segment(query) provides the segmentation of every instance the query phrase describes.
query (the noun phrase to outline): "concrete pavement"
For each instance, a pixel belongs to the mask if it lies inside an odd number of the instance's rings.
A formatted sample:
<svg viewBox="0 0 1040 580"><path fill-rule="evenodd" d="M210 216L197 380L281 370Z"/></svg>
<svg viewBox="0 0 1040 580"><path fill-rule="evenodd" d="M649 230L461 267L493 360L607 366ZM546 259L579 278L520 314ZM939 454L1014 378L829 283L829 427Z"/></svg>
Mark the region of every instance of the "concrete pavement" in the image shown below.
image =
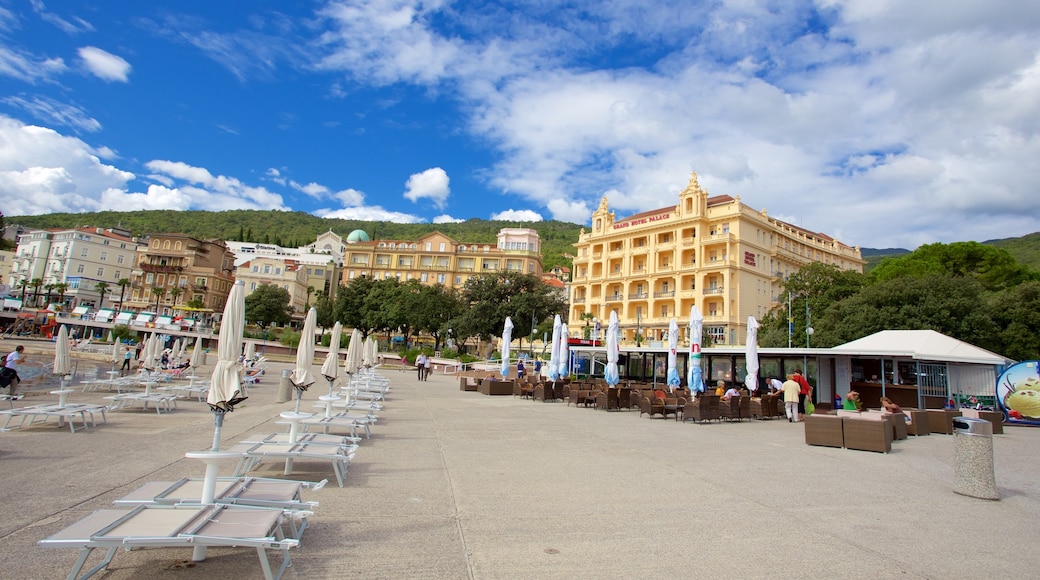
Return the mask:
<svg viewBox="0 0 1040 580"><path fill-rule="evenodd" d="M427 383L397 369L384 371L393 387L370 440L363 441L340 489L327 464L296 461L294 479L331 479L327 487L304 497L321 502L284 578L550 578L845 577L850 578L1033 577L1040 564L1036 543L1040 506L1040 430L1012 426L994 439L997 483L1003 498L995 503L954 494L954 437L935 435L895 442L890 455L805 446L801 425L778 421L703 425L640 417L638 411L610 412L459 391L455 377L434 374ZM212 439L212 416L204 404L182 401L170 415L130 410L109 412L108 424L72 434L53 423L0 433L1 496L6 513L0 524L6 555L0 578L57 578L66 575L77 550L39 548L35 543L148 481L203 475L203 466L183 457L185 451L207 449ZM190 548L119 552L101 579L255 578L261 574L255 553L248 549L210 549L206 562L190 563ZM279 372L290 365L275 363L259 385L249 388L249 400L226 417L222 434L225 447L251 433L281 431L273 420L293 403L275 403ZM281 464L266 462L250 475L281 478ZM328 391L321 379L304 396L304 408ZM75 392L74 402L99 400L103 394Z"/></svg>

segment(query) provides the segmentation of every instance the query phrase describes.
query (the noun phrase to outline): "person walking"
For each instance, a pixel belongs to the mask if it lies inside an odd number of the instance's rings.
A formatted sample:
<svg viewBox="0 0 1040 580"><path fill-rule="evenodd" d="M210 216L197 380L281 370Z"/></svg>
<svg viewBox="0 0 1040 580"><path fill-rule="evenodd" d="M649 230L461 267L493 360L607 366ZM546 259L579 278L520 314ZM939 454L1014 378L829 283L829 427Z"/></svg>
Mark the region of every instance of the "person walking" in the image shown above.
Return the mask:
<svg viewBox="0 0 1040 580"><path fill-rule="evenodd" d="M517 368L518 378L522 380L525 375L525 366L523 360L519 359L517 364Z"/></svg>
<svg viewBox="0 0 1040 580"><path fill-rule="evenodd" d="M130 370L131 361L133 357L133 353L128 347L124 355L121 371L125 371L129 372Z"/></svg>
<svg viewBox="0 0 1040 580"><path fill-rule="evenodd" d="M420 352L416 359L415 363L417 370L417 379L420 381L424 380L425 366L426 356L424 353Z"/></svg>
<svg viewBox="0 0 1040 580"><path fill-rule="evenodd" d="M10 369L16 372L18 371L18 364L25 362L24 351L24 345L18 345L13 351L6 356L5 361L5 366Z"/></svg>
<svg viewBox="0 0 1040 580"><path fill-rule="evenodd" d="M432 357L424 354L424 363L423 380L427 381L432 369Z"/></svg>
<svg viewBox="0 0 1040 580"><path fill-rule="evenodd" d="M787 379L783 384L783 389L786 414L789 422L799 422L799 402L800 386L794 378L794 374L789 374Z"/></svg>

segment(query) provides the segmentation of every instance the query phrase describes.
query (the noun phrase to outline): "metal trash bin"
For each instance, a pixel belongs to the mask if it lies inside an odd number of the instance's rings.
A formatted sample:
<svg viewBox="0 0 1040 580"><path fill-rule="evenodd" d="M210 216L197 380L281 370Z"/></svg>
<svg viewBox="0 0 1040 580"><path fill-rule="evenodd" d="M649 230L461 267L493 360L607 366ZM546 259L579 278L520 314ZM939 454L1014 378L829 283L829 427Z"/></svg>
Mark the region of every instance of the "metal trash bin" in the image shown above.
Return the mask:
<svg viewBox="0 0 1040 580"><path fill-rule="evenodd" d="M282 403L290 401L292 398L293 385L290 379L291 369L282 370L278 389L277 402Z"/></svg>
<svg viewBox="0 0 1040 580"><path fill-rule="evenodd" d="M952 421L955 444L955 492L959 494L984 499L1000 500L996 486L993 458L992 425L988 420L966 417L953 417Z"/></svg>

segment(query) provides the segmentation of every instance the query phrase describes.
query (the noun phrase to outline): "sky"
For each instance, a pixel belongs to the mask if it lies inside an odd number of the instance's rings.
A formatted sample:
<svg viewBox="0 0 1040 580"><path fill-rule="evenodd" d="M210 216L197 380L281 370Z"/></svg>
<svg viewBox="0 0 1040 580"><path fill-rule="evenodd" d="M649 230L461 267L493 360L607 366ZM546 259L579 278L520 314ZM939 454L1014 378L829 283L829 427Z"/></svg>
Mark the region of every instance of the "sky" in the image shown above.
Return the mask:
<svg viewBox="0 0 1040 580"><path fill-rule="evenodd" d="M188 0L0 0L0 209L6 216L152 209L201 210L251 209L301 211L324 217L415 223L442 223L473 218L531 222L554 219L586 225L604 195L618 218L676 204L693 171L711 195L730 195L779 219L859 247L913 249L922 244L1015 237L1038 231L1040 163L1040 3L1017 0L516 0L512 2L431 0L318 0L229 2Z"/></svg>

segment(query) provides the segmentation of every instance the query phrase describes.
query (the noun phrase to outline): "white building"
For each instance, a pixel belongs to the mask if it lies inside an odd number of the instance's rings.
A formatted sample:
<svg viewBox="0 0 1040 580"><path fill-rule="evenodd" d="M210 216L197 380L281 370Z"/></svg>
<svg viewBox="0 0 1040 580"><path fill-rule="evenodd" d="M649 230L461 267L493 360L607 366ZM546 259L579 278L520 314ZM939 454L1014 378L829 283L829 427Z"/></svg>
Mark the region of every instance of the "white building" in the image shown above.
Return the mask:
<svg viewBox="0 0 1040 580"><path fill-rule="evenodd" d="M64 307L68 309L77 306L99 307L102 299L96 285L104 281L110 289L105 298L106 305L118 289L116 283L121 279L131 277L137 249L141 244L125 230L83 227L70 229L28 230L20 235L11 268L10 283L13 295L21 296L21 282L28 282L27 305L35 302L28 297L34 293L41 302L46 295L47 285L66 284L63 294ZM51 291L51 303L58 302L61 292ZM30 284L37 279L41 282L37 289Z"/></svg>

